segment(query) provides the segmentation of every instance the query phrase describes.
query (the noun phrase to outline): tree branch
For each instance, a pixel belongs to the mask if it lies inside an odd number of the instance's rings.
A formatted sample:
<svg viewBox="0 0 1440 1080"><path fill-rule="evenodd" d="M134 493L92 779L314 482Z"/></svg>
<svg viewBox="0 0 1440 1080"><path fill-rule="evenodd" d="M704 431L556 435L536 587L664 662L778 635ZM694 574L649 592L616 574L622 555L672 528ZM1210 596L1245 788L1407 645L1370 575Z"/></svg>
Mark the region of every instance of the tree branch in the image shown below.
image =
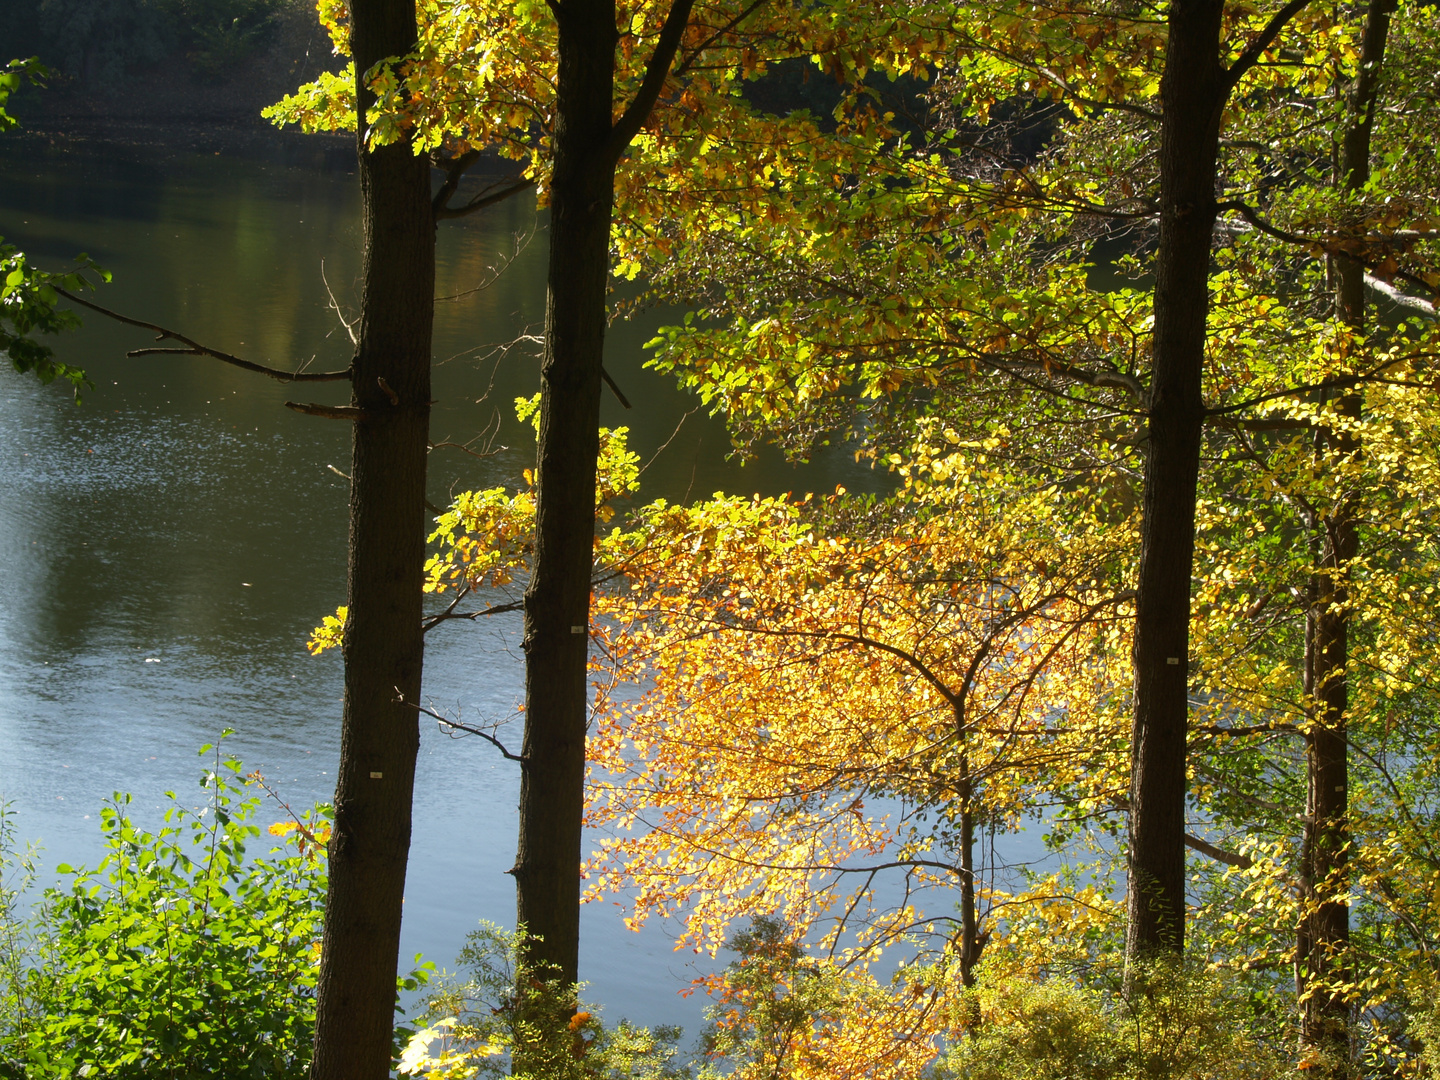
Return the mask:
<svg viewBox="0 0 1440 1080"><path fill-rule="evenodd" d="M474 621L490 615L517 612L523 610L523 601L514 601L501 604L493 605L482 610L465 612L453 611L442 612L422 619L423 631L427 633L442 622L457 620Z"/></svg>
<svg viewBox="0 0 1440 1080"><path fill-rule="evenodd" d="M167 338L181 342L187 348L179 349L164 349L154 348L133 350L126 355L132 357L162 353L208 356L245 370L265 375L282 382L319 382L348 380L352 370L307 373L300 371L289 372L259 364L205 346L177 332L161 326L126 316L80 297L58 286L53 286L56 292L71 301L122 323L156 332L161 340Z"/></svg>
<svg viewBox="0 0 1440 1080"><path fill-rule="evenodd" d="M1401 308L1432 319L1436 317L1436 306L1434 302L1402 292L1391 284L1368 273L1363 276L1365 285L1386 298L1390 302Z"/></svg>
<svg viewBox="0 0 1440 1080"><path fill-rule="evenodd" d="M669 75L671 66L687 25L694 0L672 0L672 4L636 95L612 129L602 149L603 159L613 167L649 117Z"/></svg>
<svg viewBox="0 0 1440 1080"><path fill-rule="evenodd" d="M315 403L305 403L285 401L285 407L304 414L324 418L353 421L367 420L367 415L362 409L352 406L332 406Z"/></svg>
<svg viewBox="0 0 1440 1080"><path fill-rule="evenodd" d="M1286 722L1271 723L1243 726L1207 725L1190 728L1193 734L1219 735L1228 735L1234 737L1244 737L1252 735L1277 732L1295 734L1300 730L1295 724Z"/></svg>
<svg viewBox="0 0 1440 1080"><path fill-rule="evenodd" d="M432 210L438 219L442 210L447 208L449 200L453 195L464 173L480 159L480 151L472 149L450 160L442 165L446 174L445 180L432 198Z"/></svg>
<svg viewBox="0 0 1440 1080"><path fill-rule="evenodd" d="M614 380L602 366L601 371L602 378L609 387L623 407L628 410L633 406L620 389Z"/></svg>
<svg viewBox="0 0 1440 1080"><path fill-rule="evenodd" d="M511 752L492 734L484 730L451 720L431 709L413 702L406 702L402 695L396 698L399 703L406 704L423 714L431 717L447 727L481 737L498 749L504 758L524 765L529 760L523 755L517 755Z"/></svg>
<svg viewBox="0 0 1440 1080"><path fill-rule="evenodd" d="M1253 40L1226 73L1225 84L1227 90L1234 87L1238 82L1260 59L1265 50L1269 48L1286 24L1309 4L1309 0L1291 0L1270 19L1257 38Z"/></svg>
<svg viewBox="0 0 1440 1080"><path fill-rule="evenodd" d="M462 217L498 203L535 186L535 180L528 178L522 178L497 191L487 188L459 207L451 207L441 204L437 204L434 211L435 220L444 220Z"/></svg>
<svg viewBox="0 0 1440 1080"><path fill-rule="evenodd" d="M1282 230L1263 220L1255 209L1241 199L1236 199L1217 203L1216 208L1218 214L1232 209L1238 212L1256 229L1278 239L1294 244L1305 246L1325 245L1320 241Z"/></svg>
<svg viewBox="0 0 1440 1080"><path fill-rule="evenodd" d="M1254 860L1247 856L1220 848L1199 837L1186 833L1184 837L1185 845L1198 852L1224 864L1242 869L1248 869L1254 865Z"/></svg>
<svg viewBox="0 0 1440 1080"><path fill-rule="evenodd" d="M692 67L701 54L723 35L733 30L752 13L769 1L767 0L752 0L754 1L723 26L712 33L693 49L688 57L681 63L675 67L674 74L681 75Z"/></svg>

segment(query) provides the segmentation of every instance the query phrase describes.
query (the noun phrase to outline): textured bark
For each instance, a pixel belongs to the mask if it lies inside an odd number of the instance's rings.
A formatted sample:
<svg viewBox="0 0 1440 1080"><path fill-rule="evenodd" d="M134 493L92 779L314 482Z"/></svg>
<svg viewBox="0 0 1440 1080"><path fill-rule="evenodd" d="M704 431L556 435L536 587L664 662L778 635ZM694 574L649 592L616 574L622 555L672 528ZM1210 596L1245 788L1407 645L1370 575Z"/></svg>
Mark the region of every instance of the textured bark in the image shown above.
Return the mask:
<svg viewBox="0 0 1440 1080"><path fill-rule="evenodd" d="M352 405L362 411L353 429L343 723L312 1071L315 1080L381 1080L389 1075L402 900L409 843L418 725L413 703L419 699L423 650L421 618L434 264L434 233L428 164L403 143L368 152L361 131L359 150L365 241L360 327L352 374ZM352 47L359 74L386 57L405 54L417 40L414 0L351 0ZM358 99L362 117L370 97L362 83Z"/></svg>
<svg viewBox="0 0 1440 1080"><path fill-rule="evenodd" d="M969 988L975 985L974 969L979 960L982 947L978 926L974 857L975 835L975 817L973 807L973 786L967 755L962 754L960 765L961 775L958 787L958 797L961 807L961 881L960 900L962 937L960 956L962 984Z"/></svg>
<svg viewBox="0 0 1440 1080"><path fill-rule="evenodd" d="M1188 645L1196 494L1204 410L1202 394L1210 254L1216 210L1215 185L1221 113L1230 88L1219 59L1221 0L1176 0L1170 11L1168 46L1161 88L1163 114L1160 157L1160 225L1156 267L1152 371L1148 401L1149 422L1144 482L1142 539L1133 652L1135 672L1127 902L1127 960L1154 952L1183 950Z"/></svg>
<svg viewBox="0 0 1440 1080"><path fill-rule="evenodd" d="M1314 703L1307 737L1307 807L1301 871L1305 907L1297 933L1297 983L1302 999L1301 1031L1303 1043L1321 1052L1322 1067L1328 1075L1339 1077L1349 1074L1350 1049L1347 951L1349 946L1348 803L1348 696L1347 667L1351 614L1348 609L1349 567L1358 551L1355 492L1344 493L1319 523L1319 555L1310 590L1312 602L1307 618L1306 688ZM1340 185L1351 192L1363 188L1370 175L1371 131L1393 0L1373 0L1367 12L1357 76L1351 88L1337 171ZM1363 335L1366 323L1364 267L1357 259L1338 255L1334 264L1337 314L1351 330ZM1363 451L1359 441L1346 432L1324 429L1317 434L1318 452L1350 457ZM1348 390L1335 401L1335 411L1344 418L1359 418L1362 402L1359 394Z"/></svg>
<svg viewBox="0 0 1440 1080"><path fill-rule="evenodd" d="M526 710L517 858L513 871L517 886L517 918L531 938L525 948L526 965L568 984L577 981L581 842L588 694L586 667L595 512L596 468L614 167L604 151L611 132L616 25L613 0L568 0L556 6L559 32L554 171L550 194L550 245L537 482L537 523L533 575L525 596Z"/></svg>
<svg viewBox="0 0 1440 1080"><path fill-rule="evenodd" d="M619 39L614 0L565 0L552 6L558 24L558 62L550 208L550 251L537 470L536 542L531 580L525 596L526 713L516 866L517 920L526 933L521 960L531 974L573 985L578 979L579 903L586 732L588 724L587 650L592 571L600 401L615 170L621 156L650 113L665 84L694 0L674 0L635 98L613 124L615 48ZM516 1048L516 1071L528 1067L527 1047Z"/></svg>

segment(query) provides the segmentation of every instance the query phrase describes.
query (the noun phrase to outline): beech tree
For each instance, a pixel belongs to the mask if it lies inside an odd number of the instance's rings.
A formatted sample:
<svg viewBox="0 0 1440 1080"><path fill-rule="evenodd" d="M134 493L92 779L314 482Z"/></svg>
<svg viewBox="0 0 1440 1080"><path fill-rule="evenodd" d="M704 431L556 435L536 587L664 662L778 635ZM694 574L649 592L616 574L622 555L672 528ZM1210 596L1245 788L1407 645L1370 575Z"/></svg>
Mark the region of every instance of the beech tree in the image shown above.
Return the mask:
<svg viewBox="0 0 1440 1080"><path fill-rule="evenodd" d="M1195 516L1205 422L1215 431L1273 423L1269 404L1393 375L1408 362L1393 358L1339 375L1325 356L1310 368L1296 359L1293 343L1316 324L1277 321L1273 281L1231 294L1242 276L1214 273L1218 214L1221 237L1246 230L1324 252L1356 243L1362 263L1385 264L1350 224L1323 214L1307 233L1284 233L1248 200L1255 175L1294 148L1293 132L1282 122L1257 154L1245 119L1227 107L1244 79L1245 101L1319 100L1351 38L1297 3L1273 12L1180 5L1164 11L1070 11L1038 24L1026 11L909 8L889 71L919 70L952 59L943 85L963 123L920 153L901 140L892 118L863 107L864 94L838 112L834 133L803 116L765 118L742 104L724 114L665 112L665 123L642 136L643 166L620 171L620 269L655 269L662 292L700 300L707 320L666 335L660 359L751 430L789 430L795 446L852 414L858 391L868 452L899 464L899 439L917 414L987 437L1010 424L1000 450L1024 474L1062 485L1084 478L1123 506L1138 494L1147 520L1137 597L1132 745L1137 765L1111 807L1128 811L1135 836L1130 890L1130 953L1177 951L1183 942L1190 691L1202 682L1190 645ZM486 84L477 106L447 94L433 94L438 120L400 106L429 98L391 84L398 131L409 117L435 143L513 129L509 116L549 116L545 87L532 76ZM1065 263L1115 222L1141 230L1159 245L1131 267L1157 269L1157 289L1092 287L1078 259ZM1022 90L1064 102L1072 111L1037 120L1056 131L1045 154L1028 156L978 128ZM758 164L746 146L717 136L716 115L739 131L787 137L768 144ZM439 47L421 50L408 78L435 78L444 70ZM1199 838L1191 846L1236 868L1253 860ZM1267 200L1287 190L1284 182L1257 185ZM727 186L717 182L751 174L761 181ZM524 140L495 140L519 157Z"/></svg>
<svg viewBox="0 0 1440 1080"><path fill-rule="evenodd" d="M35 330L50 333L74 324L74 316L53 307L58 296L179 344L131 351L131 357L164 353L206 356L285 382L350 381L352 402L342 406L286 402L301 413L353 421L344 709L316 1019L313 1076L382 1077L389 1076L398 950L418 729L412 702L418 698L422 658L420 615L424 560L425 458L428 451L429 380L434 230L428 165L404 144L374 149L362 132L358 144L365 240L361 314L351 366L343 372L295 372L249 361L206 346L176 331L115 313L76 294L91 284L82 271L96 269L82 256L80 271L54 275L35 270L14 248L0 247L6 269L4 317L16 332L0 334L16 368L83 386L84 373L56 362L50 349L27 336ZM414 7L410 0L361 0L351 11L351 29L363 73L408 50L415 40ZM16 63L0 77L0 107L23 73L35 78L36 66ZM362 104L373 97L363 84L356 89Z"/></svg>
<svg viewBox="0 0 1440 1080"><path fill-rule="evenodd" d="M1185 759L1194 512L1204 426L1210 417L1242 418L1267 392L1247 398L1218 361L1216 327L1210 319L1215 221L1222 211L1250 229L1257 211L1246 201L1245 128L1232 104L1242 91L1251 105L1325 93L1305 56L1341 56L1346 38L1323 34L1327 18L1296 2L1268 12L1179 2L1146 12L1052 9L1043 23L1000 5L958 9L950 18L958 71L945 79L961 122L986 121L997 103L1021 90L1066 104L1070 117L1051 116L1052 150L1028 161L982 131L936 141L938 158L915 154L881 192L859 180L828 185L822 169L809 173L796 209L776 224L743 214L744 239L725 238L720 224L683 248L684 258L650 262L670 296L697 299L716 321L671 333L658 360L755 431L786 422L803 435L833 428L853 401L834 392L855 386L877 401L857 426L874 440L897 396L937 409L932 387L968 394L977 368L1032 387L1043 384L1102 424L1104 412L1139 415L1144 529L1137 581L1129 906L1132 954L1182 948L1184 902ZM1154 237L1149 323L1128 317L1135 340L1127 356L1105 340L1124 297L1103 301L1035 249L1067 236L1086 244L1106 222ZM810 265L797 273L782 254L797 229L805 235ZM1294 372L1269 369L1268 392L1303 392ZM824 231L814 229L816 189L833 191ZM1008 267L972 245L977 233L1009 257ZM937 265L975 275L958 283L931 275ZM1296 134L1271 131L1272 146L1298 145ZM1222 127L1235 128L1237 142L1221 152ZM938 234L934 224L943 205L952 227ZM1018 265L1044 267L1027 281ZM1250 348L1231 334L1226 347ZM1272 176L1259 190L1284 186ZM856 244L889 244L868 253Z"/></svg>
<svg viewBox="0 0 1440 1080"><path fill-rule="evenodd" d="M646 174L682 177L691 171L687 156L655 152L666 133L679 142L706 142L706 132L724 131L734 145L746 145L755 132L726 126L743 123L750 110L736 107L735 85L771 55L808 55L823 29L837 53L874 29L865 13L887 7L871 0L807 11L783 4L625 5L579 1L549 5L434 4L421 8L422 40L406 63L374 80L379 97L372 129L381 141L405 134L447 166L449 188L488 146L523 164L514 177L467 207L535 188L550 209L550 252L536 492L536 549L525 598L526 720L516 877L519 921L528 933L524 961L569 984L577 978L584 746L588 716L587 661L599 400L617 176L626 217L643 221ZM279 114L314 128L353 124L355 92L341 77L327 75L285 102ZM335 11L322 12L342 51L346 30ZM764 173L746 179L753 192L767 192L773 181ZM646 127L641 154L625 156ZM710 179L697 169L700 187Z"/></svg>
<svg viewBox="0 0 1440 1080"><path fill-rule="evenodd" d="M388 1077L396 975L420 719L411 704L419 700L423 659L422 601L434 268L434 225L429 165L403 138L384 147L372 144L363 128L356 134L364 220L364 254L359 327L350 372L351 402L340 411L353 420L343 719L317 1007L314 1078ZM409 52L417 41L414 0L356 0L350 6L350 40L358 74L355 95L362 116L375 98L365 78L378 66Z"/></svg>
<svg viewBox="0 0 1440 1080"><path fill-rule="evenodd" d="M1309 692L1316 701L1314 721L1306 739L1308 785L1302 879L1310 909L1303 912L1297 936L1297 977L1302 997L1302 1038L1334 1061L1328 1071L1343 1077L1350 1054L1350 1001L1344 986L1349 940L1349 760L1348 733L1350 699L1348 677L1351 628L1349 576L1359 549L1356 492L1348 492L1316 523L1319 543L1316 574L1310 590L1315 608L1307 616L1305 665ZM1348 92L1336 170L1337 187L1350 196L1362 192L1370 178L1371 140L1393 0L1374 0L1367 9L1355 71ZM1337 317L1359 340L1366 332L1365 264L1353 254L1341 252L1333 256ZM1363 452L1352 428L1323 426L1315 436L1330 453L1346 457ZM1358 420L1364 404L1356 387L1340 388L1334 412L1341 422Z"/></svg>
<svg viewBox="0 0 1440 1080"><path fill-rule="evenodd" d="M774 916L791 931L822 935L825 948L866 959L910 936L938 933L966 987L1004 908L1006 924L1023 921L1030 906L1064 908L1063 888L1048 879L1010 894L986 864L984 839L1017 830L1026 815L1084 788L1091 803L1109 801L1126 776L1115 700L1129 593L1119 585L1133 544L1133 521L1104 522L1087 490L1067 494L1017 485L1003 498L975 493L1000 478L981 447L963 445L949 429L904 466L915 485L886 503L838 493L825 499L715 499L688 507L651 504L602 545L608 564L625 575L625 589L602 594L607 660L596 665L606 689L593 746L592 824L618 829L592 861L593 892L624 893L637 923L654 913L684 914L683 944L715 950L737 919ZM881 901L875 885L895 877L889 892L904 899Z"/></svg>

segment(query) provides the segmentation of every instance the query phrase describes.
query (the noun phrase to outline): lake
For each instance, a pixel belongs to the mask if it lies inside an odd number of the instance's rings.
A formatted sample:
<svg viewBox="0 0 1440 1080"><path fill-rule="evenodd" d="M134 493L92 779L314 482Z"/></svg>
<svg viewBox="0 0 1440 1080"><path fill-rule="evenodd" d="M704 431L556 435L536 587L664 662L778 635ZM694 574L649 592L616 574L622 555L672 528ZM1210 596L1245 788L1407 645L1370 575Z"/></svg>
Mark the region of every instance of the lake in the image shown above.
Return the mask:
<svg viewBox="0 0 1440 1080"><path fill-rule="evenodd" d="M343 390L326 385L290 388L204 358L124 358L151 336L87 313L85 328L58 340L62 360L87 368L95 384L78 407L64 389L0 371L0 620L0 795L11 802L19 835L44 844L43 865L95 863L101 854L97 811L113 790L134 792L141 824L154 826L167 789L200 802L198 748L233 727L230 749L299 807L331 798L338 754L341 678L339 655L308 656L303 645L311 627L344 600L349 426L283 409L286 397L341 403ZM345 367L351 347L329 301L353 312L360 264L359 197L348 151L290 139L262 152L214 155L7 136L0 144L0 233L50 270L85 250L116 276L98 302L262 363ZM539 331L544 309L545 235L532 201L512 200L486 215L440 226L437 296L435 342L433 441L480 441L496 452L482 459L441 447L431 456L430 499L439 506L464 488L518 483L535 450L529 429L515 422L512 399L539 389L533 346L495 347ZM447 966L479 919L511 925L518 772L479 738L453 739L423 723L402 951ZM642 477L642 497L698 498L719 490L767 493L881 488L883 480L839 450L795 468L772 453L745 467L728 460L725 429L664 378L643 370L644 345L661 319L616 325L607 344L607 367L635 406L627 412L607 393L603 423L630 425L632 446L647 461L691 415ZM698 972L659 924L631 934L608 903L587 906L582 929L582 976L608 1018L699 1027L703 1000L677 996ZM471 723L513 717L524 690L517 615L436 630L427 641L425 697L435 710Z"/></svg>

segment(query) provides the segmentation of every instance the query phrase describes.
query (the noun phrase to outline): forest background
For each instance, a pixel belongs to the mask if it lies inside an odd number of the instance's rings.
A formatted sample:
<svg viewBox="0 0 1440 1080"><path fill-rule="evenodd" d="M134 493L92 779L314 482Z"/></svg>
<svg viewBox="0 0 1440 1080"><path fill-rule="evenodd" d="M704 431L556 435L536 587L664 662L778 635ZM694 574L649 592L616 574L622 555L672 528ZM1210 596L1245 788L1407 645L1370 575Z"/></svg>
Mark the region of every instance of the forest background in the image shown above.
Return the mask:
<svg viewBox="0 0 1440 1080"><path fill-rule="evenodd" d="M1433 12L1425 7L767 11L775 21L736 29L744 15L689 8L633 11L622 41L661 42L679 10L689 49L614 178L613 271L648 283L653 298L690 304L699 315L657 341L657 362L728 414L741 447L778 437L797 454L841 434L899 479L894 497L776 499L630 507L635 468L620 432L600 433L599 517L612 527L586 555L594 585L589 819L616 834L590 862L596 887L635 888L635 913L684 912L688 941L716 946L728 937L744 958L713 988L723 1002L710 1048L754 1075L1276 1075L1296 1068L1372 1076L1422 1070L1433 990ZM408 141L450 169L479 146L518 162L514 193L554 198L547 11L428 10L412 59L372 71L369 141ZM438 520L427 588L483 598L536 575L531 491L467 492ZM983 840L1044 819L1060 866L1002 879ZM312 127L353 125L355 82L323 78L280 112ZM482 1068L496 1037L483 1009L462 1013L463 990L436 1001L456 1007L454 1069ZM539 52L513 68L493 66L510 34ZM316 647L341 643L344 612L317 633ZM647 87L653 67L620 68L622 85ZM904 958L892 979L871 968L883 950ZM347 41L344 11L327 10L338 45Z"/></svg>

